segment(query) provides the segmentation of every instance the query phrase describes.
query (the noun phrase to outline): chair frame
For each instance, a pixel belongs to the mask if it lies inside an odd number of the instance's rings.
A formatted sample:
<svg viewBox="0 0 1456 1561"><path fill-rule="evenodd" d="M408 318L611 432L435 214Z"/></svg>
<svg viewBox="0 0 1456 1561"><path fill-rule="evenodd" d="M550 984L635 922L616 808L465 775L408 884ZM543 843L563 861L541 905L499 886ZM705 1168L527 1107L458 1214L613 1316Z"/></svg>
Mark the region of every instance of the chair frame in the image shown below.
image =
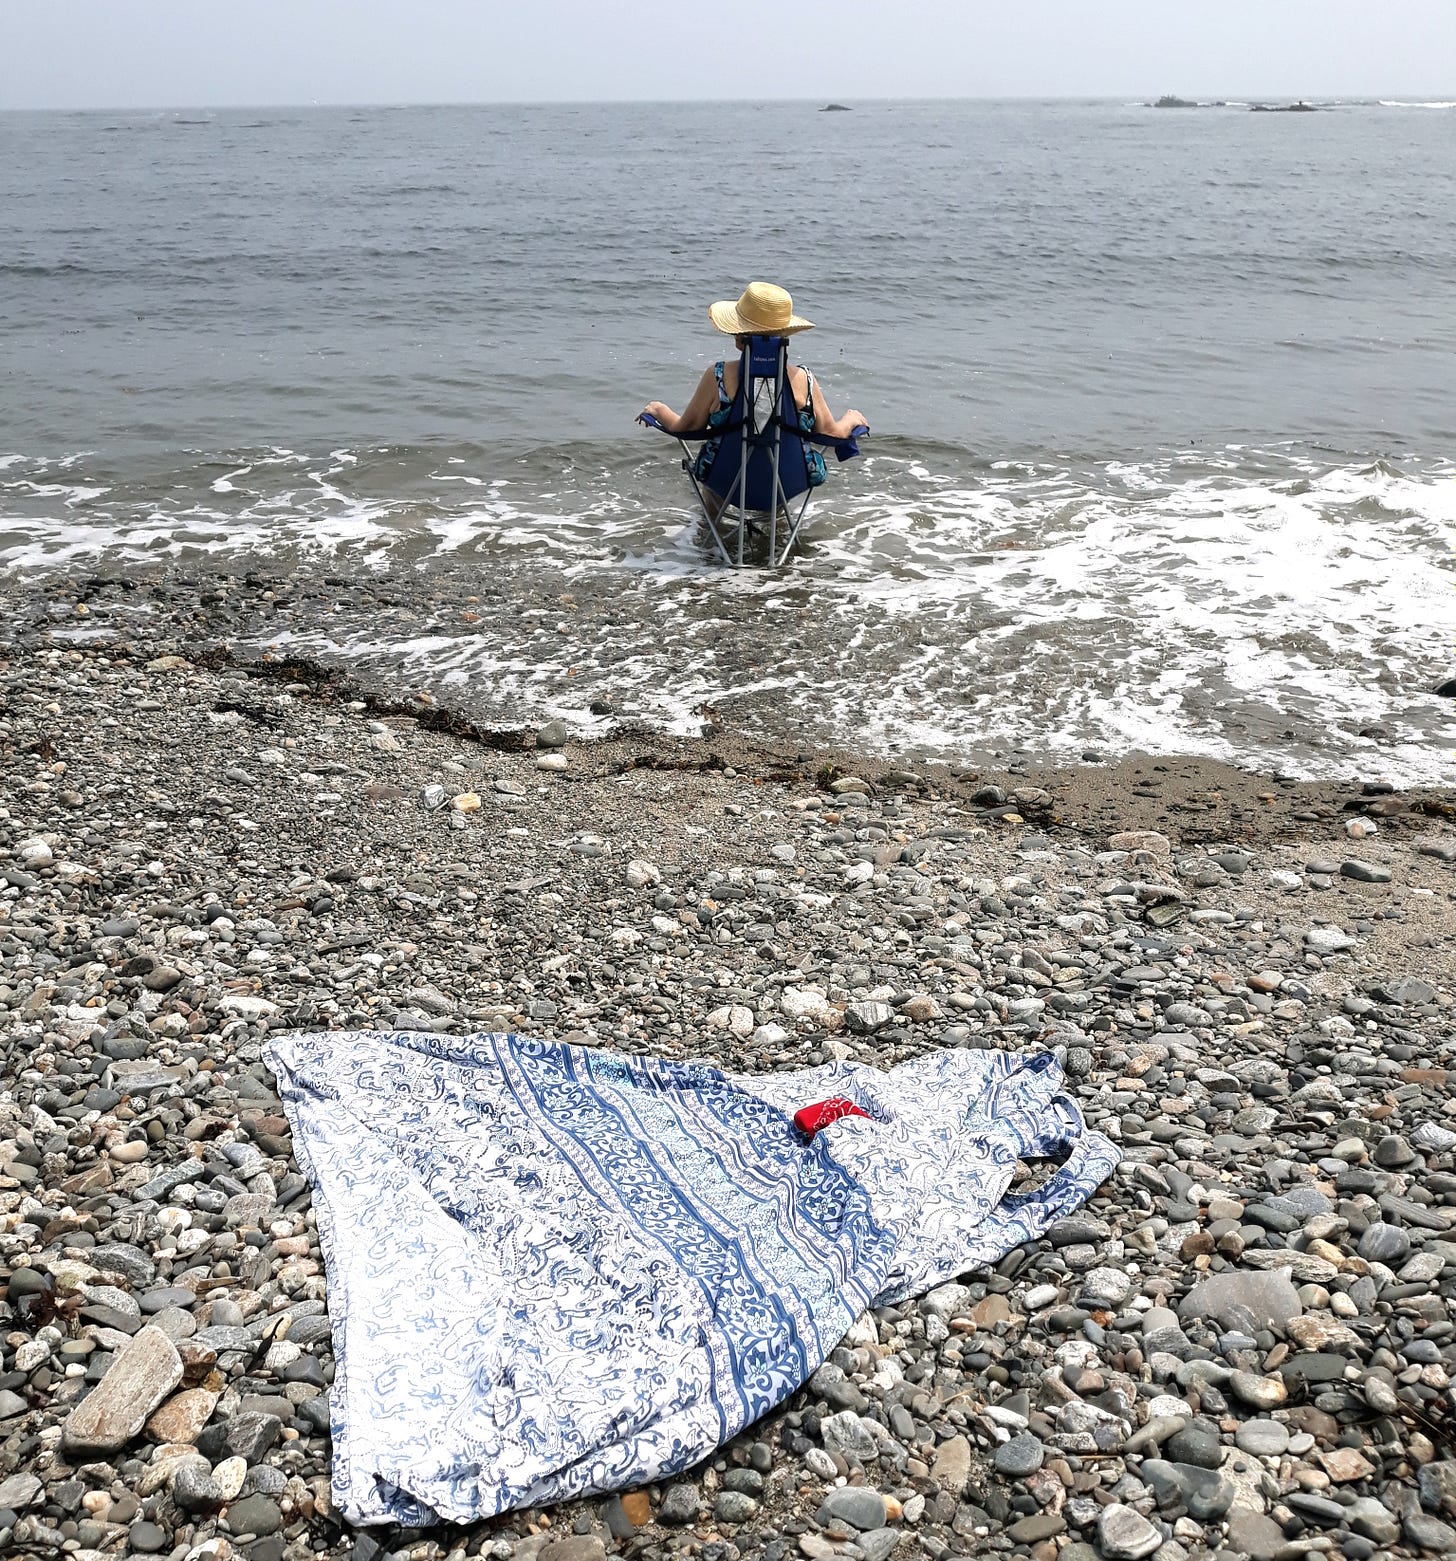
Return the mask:
<svg viewBox="0 0 1456 1561"><path fill-rule="evenodd" d="M815 484L808 484L790 499L781 472L784 398L788 387L788 337L752 335L740 355L740 384L733 401L742 400L742 422L670 434L684 443L702 443L734 433L740 434L739 468L725 495L705 486L696 475L694 458L684 457L682 464L691 481L703 517L721 560L734 569L745 567L745 540L751 529L750 515L765 513L747 504L750 459L759 452L767 452L773 474L773 504L768 513L768 568L782 566L798 541ZM843 438L792 429L793 438L800 444L832 445L840 462L859 454L858 439L869 431L863 424ZM666 433L658 419L644 412L637 420ZM737 516L736 539L724 517ZM781 546L779 540L781 521L787 533Z"/></svg>
<svg viewBox="0 0 1456 1561"><path fill-rule="evenodd" d="M794 511L784 488L781 469L782 407L787 378L788 339L753 337L740 357L740 385L743 394L744 420L741 430L739 471L726 496L705 489L693 471L695 461L684 457L683 468L688 474L713 541L724 562L735 568L743 568L745 540L750 528L749 515L763 512L750 510L745 503L750 454L766 446L771 452L775 502L769 513L768 568L782 567L798 539L813 490L807 486ZM758 343L777 340L772 376L762 372L766 358L755 353ZM735 551L730 555L728 542L735 528L723 518L737 514ZM780 550L778 536L781 515L787 527L787 536ZM765 412L765 393L772 388Z"/></svg>

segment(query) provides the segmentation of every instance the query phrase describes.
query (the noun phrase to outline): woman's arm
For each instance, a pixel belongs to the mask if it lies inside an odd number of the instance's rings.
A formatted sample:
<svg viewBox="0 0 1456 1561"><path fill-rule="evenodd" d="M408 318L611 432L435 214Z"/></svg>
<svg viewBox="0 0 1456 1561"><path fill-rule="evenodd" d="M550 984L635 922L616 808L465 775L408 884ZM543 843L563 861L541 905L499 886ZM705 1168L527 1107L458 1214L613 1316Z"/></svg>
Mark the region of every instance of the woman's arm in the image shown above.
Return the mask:
<svg viewBox="0 0 1456 1561"><path fill-rule="evenodd" d="M830 410L817 378L813 382L812 394L814 415L814 432L836 439L846 439L856 428L867 425L867 421L859 411L851 408L841 418L835 418Z"/></svg>
<svg viewBox="0 0 1456 1561"><path fill-rule="evenodd" d="M675 435L683 432L704 428L711 413L716 407L718 401L715 371L711 369L705 371L681 417L660 401L650 402L643 411L656 418L667 432Z"/></svg>

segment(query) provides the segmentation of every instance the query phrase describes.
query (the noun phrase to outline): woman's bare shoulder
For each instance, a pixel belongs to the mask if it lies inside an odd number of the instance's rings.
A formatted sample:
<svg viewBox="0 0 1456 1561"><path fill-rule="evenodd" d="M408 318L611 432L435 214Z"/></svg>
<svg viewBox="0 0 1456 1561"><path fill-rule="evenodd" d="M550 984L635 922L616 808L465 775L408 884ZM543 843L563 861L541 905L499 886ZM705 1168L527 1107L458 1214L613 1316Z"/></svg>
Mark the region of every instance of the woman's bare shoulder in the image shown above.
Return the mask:
<svg viewBox="0 0 1456 1561"><path fill-rule="evenodd" d="M730 396L736 391L739 373L738 359L730 359L722 360L723 381L725 389ZM797 394L803 393L810 379L809 371L803 365L790 365L788 371L790 385ZM714 378L717 368L716 364L707 370L705 378Z"/></svg>

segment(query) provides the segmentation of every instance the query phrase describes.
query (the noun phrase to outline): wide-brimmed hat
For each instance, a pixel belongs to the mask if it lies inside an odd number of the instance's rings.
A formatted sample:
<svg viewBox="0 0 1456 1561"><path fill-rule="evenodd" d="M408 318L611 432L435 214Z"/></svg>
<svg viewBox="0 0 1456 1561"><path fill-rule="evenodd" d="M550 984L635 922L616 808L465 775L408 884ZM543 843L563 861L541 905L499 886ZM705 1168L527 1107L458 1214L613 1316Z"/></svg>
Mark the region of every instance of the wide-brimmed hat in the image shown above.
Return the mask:
<svg viewBox="0 0 1456 1561"><path fill-rule="evenodd" d="M713 325L720 331L730 335L751 335L784 336L812 328L811 322L794 314L791 295L783 288L763 282L751 282L736 302L722 301L710 305L709 314Z"/></svg>

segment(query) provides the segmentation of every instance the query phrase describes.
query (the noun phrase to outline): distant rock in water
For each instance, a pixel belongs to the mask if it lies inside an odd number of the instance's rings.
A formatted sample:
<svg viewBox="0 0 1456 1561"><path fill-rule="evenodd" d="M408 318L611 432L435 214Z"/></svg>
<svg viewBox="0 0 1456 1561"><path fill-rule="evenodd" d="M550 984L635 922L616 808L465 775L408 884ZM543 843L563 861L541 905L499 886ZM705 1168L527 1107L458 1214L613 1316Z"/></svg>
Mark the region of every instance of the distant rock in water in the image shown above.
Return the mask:
<svg viewBox="0 0 1456 1561"><path fill-rule="evenodd" d="M1163 95L1150 106L1163 109L1176 108L1196 108L1200 106L1197 102L1183 99L1172 95Z"/></svg>
<svg viewBox="0 0 1456 1561"><path fill-rule="evenodd" d="M1456 698L1456 678L1450 678L1441 683L1433 691L1436 696L1447 698Z"/></svg>
<svg viewBox="0 0 1456 1561"><path fill-rule="evenodd" d="M820 111L823 112L847 112L851 111L850 106L832 102L824 106Z"/></svg>
<svg viewBox="0 0 1456 1561"><path fill-rule="evenodd" d="M1287 105L1277 105L1255 104L1251 106L1251 112L1266 113L1311 113L1321 111L1318 107L1301 100L1295 103Z"/></svg>

